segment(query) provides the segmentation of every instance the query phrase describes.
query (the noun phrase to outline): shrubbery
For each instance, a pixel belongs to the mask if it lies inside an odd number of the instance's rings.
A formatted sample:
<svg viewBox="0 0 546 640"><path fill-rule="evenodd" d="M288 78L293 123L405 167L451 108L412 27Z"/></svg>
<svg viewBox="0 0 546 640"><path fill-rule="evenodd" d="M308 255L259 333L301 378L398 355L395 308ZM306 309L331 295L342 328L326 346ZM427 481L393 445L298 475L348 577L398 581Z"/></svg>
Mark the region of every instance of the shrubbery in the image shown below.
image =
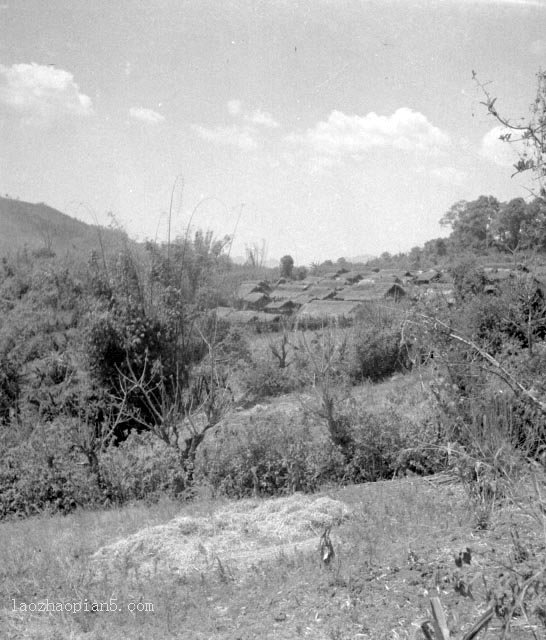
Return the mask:
<svg viewBox="0 0 546 640"><path fill-rule="evenodd" d="M444 468L445 460L437 428L433 421L424 415L422 423L415 423L392 408L378 412L371 412L352 401L343 412L350 425L353 442L351 454L347 462L344 480L352 482L365 482L391 478L397 475L402 475L407 471L421 475L434 473Z"/></svg>
<svg viewBox="0 0 546 640"><path fill-rule="evenodd" d="M78 506L95 505L100 499L99 493L86 468L80 464L80 457L73 451L66 431L60 423L50 424L38 425L29 437L16 446L6 448L1 452L0 475L0 518L12 515L30 515L44 511L68 513Z"/></svg>
<svg viewBox="0 0 546 640"><path fill-rule="evenodd" d="M353 340L351 357L349 363L349 371L351 379L355 381L371 380L377 382L405 369L408 365L405 347L402 343L401 332L396 326L387 326L379 328L372 326L362 326L355 329L355 334Z"/></svg>
<svg viewBox="0 0 546 640"><path fill-rule="evenodd" d="M246 363L240 375L241 382L249 396L255 401L269 397L282 395L302 389L305 385L305 380L297 369L292 366L282 368L270 357L263 356L252 359L250 363Z"/></svg>
<svg viewBox="0 0 546 640"><path fill-rule="evenodd" d="M0 425L8 423L18 413L19 398L21 391L20 371L14 362L5 356L0 356Z"/></svg>
<svg viewBox="0 0 546 640"><path fill-rule="evenodd" d="M110 447L100 458L100 470L105 494L111 502L121 504L132 500L151 499L158 496L162 493L177 495L185 483L178 459L173 449L167 446L150 433L133 433L117 447Z"/></svg>
<svg viewBox="0 0 546 640"><path fill-rule="evenodd" d="M290 416L280 412L270 414L258 413L237 426L218 432L212 440L204 446L198 460L197 477L211 487L214 493L238 498L253 495L277 495L300 491L316 491L324 482L341 480L345 461L326 436L312 436L310 424L298 414Z"/></svg>
<svg viewBox="0 0 546 640"><path fill-rule="evenodd" d="M398 372L407 370L410 365L408 354L411 347L404 339L401 327L401 321L398 317L395 309L390 311L370 309L362 312L356 318L349 343L347 363L349 376L353 382L362 382L363 380L380 381Z"/></svg>
<svg viewBox="0 0 546 640"><path fill-rule="evenodd" d="M239 425L218 432L212 440L205 445L198 460L197 477L212 488L214 493L235 497L255 495L275 495L297 491L316 491L325 483L351 483L388 479L408 471L420 474L434 473L444 467L445 457L438 441L437 428L431 420L422 424L414 424L392 410L379 413L368 412L355 402L351 401L339 410L346 422L353 443L345 452L334 445L328 435L325 427L311 422L314 416L297 413L290 416L282 412L272 413L259 412Z"/></svg>

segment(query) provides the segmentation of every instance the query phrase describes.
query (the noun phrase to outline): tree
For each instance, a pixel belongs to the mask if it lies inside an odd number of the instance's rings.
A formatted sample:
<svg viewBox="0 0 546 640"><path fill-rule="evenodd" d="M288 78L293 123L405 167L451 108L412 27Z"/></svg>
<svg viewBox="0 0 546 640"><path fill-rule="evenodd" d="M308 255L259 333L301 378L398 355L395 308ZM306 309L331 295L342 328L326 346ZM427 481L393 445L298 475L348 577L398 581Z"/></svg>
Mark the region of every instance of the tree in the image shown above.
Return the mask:
<svg viewBox="0 0 546 640"><path fill-rule="evenodd" d="M487 283L483 269L476 259L473 255L464 255L450 267L449 272L453 279L455 292L459 300L462 301L472 296L482 294Z"/></svg>
<svg viewBox="0 0 546 640"><path fill-rule="evenodd" d="M520 231L522 239L523 245L528 248L538 251L546 251L546 201L540 198L536 198L527 204L527 216L523 223Z"/></svg>
<svg viewBox="0 0 546 640"><path fill-rule="evenodd" d="M412 248L409 254L410 265L412 269L419 269L421 266L421 262L423 251L420 247L417 246Z"/></svg>
<svg viewBox="0 0 546 640"><path fill-rule="evenodd" d="M298 266L294 271L294 275L295 279L299 280L303 280L307 277L308 271L306 267L304 266Z"/></svg>
<svg viewBox="0 0 546 640"><path fill-rule="evenodd" d="M448 226L452 228L451 240L458 246L479 251L486 251L491 245L493 240L491 230L493 222L496 220L500 206L499 200L492 196L481 196L473 202L459 201L453 205L440 221L441 226Z"/></svg>
<svg viewBox="0 0 546 640"><path fill-rule="evenodd" d="M286 255L281 258L280 263L280 277L291 278L294 266L294 260L291 255Z"/></svg>
<svg viewBox="0 0 546 640"><path fill-rule="evenodd" d="M442 238L435 238L437 239L430 240L426 242L423 247L423 254L426 258L431 260L435 263L437 258L441 258L446 256L448 252L448 243L446 239Z"/></svg>
<svg viewBox="0 0 546 640"><path fill-rule="evenodd" d="M143 399L147 414L144 420L140 410L128 410L130 416L176 452L183 476L183 489L192 487L194 480L194 470L197 451L204 440L207 432L219 426L233 405L233 397L228 381L217 360L217 349L219 345L202 334L202 338L208 349L208 354L198 366L193 367L188 381L166 376L162 369L161 361L150 362L146 360L140 374L130 367L128 373L120 377L121 395L119 399L120 407L127 407L127 401L136 391Z"/></svg>
<svg viewBox="0 0 546 640"><path fill-rule="evenodd" d="M264 265L267 249L266 241L264 239L261 244L255 243L249 245L245 245L246 264L252 267L263 267Z"/></svg>
<svg viewBox="0 0 546 640"><path fill-rule="evenodd" d="M500 249L514 253L518 248L522 248L524 237L522 232L525 226L528 216L527 204L523 198L519 197L501 205L497 217L492 226L492 235L495 243Z"/></svg>
<svg viewBox="0 0 546 640"><path fill-rule="evenodd" d="M537 76L537 88L535 100L531 106L528 119L521 124L517 124L511 119L500 114L496 106L497 98L492 96L486 88L486 84L479 81L475 72L473 70L473 78L484 95L485 99L482 103L488 111L506 130L500 135L500 139L508 143L521 143L523 148L518 161L514 166L516 175L531 171L538 185L534 190L535 195L546 202L546 71L538 71Z"/></svg>
<svg viewBox="0 0 546 640"><path fill-rule="evenodd" d="M345 257L340 257L336 262L336 264L339 268L348 270L350 269L350 265Z"/></svg>

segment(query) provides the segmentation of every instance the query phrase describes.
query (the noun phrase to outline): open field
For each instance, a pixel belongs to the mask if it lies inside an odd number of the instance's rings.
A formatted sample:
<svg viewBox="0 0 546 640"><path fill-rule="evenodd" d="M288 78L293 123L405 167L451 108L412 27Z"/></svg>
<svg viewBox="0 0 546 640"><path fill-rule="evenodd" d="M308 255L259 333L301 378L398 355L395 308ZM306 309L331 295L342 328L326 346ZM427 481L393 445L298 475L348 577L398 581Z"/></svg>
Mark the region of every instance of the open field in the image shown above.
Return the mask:
<svg viewBox="0 0 546 640"><path fill-rule="evenodd" d="M538 525L509 503L492 511L488 528L478 529L474 513L460 484L410 478L326 491L319 494L344 503L350 515L331 530L336 557L329 568L320 565L318 549L320 529L308 536L312 544L291 552L285 550L265 559L257 552L255 562L237 562L237 548L229 548L198 571L167 572L157 562L155 572L140 575L128 565L126 571L98 579L90 556L104 545L134 534L137 530L169 522L174 515L211 525L216 511L223 509L223 518L262 508L261 548L278 544L278 513L286 499L226 503L206 499L184 506L167 501L151 506L136 505L107 511L78 512L66 517L40 517L0 525L0 558L2 593L1 631L3 639L69 639L240 639L265 638L372 639L419 638L418 624L429 616L429 597L438 595L448 613L450 627L466 630L487 609L484 583L499 589L498 568L515 564L515 548L510 525L519 526L519 550L535 556L545 553L545 538ZM21 610L21 603L40 602L109 602L111 597L121 612L35 613ZM453 557L468 547L472 550L471 564L456 568ZM518 638L530 637L536 621L518 620ZM122 608L130 603L152 603L153 611L131 613ZM297 510L298 501L313 501L320 496L294 498L292 510ZM179 536L200 538L195 529ZM473 597L463 597L465 584Z"/></svg>

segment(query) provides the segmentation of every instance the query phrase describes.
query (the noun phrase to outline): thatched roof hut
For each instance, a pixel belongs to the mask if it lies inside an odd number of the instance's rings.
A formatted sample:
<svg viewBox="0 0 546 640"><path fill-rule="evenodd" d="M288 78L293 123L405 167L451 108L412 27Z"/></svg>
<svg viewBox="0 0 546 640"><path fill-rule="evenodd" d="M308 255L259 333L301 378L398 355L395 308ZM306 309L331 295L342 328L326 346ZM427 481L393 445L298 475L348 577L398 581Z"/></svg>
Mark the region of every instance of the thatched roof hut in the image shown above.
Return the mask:
<svg viewBox="0 0 546 640"><path fill-rule="evenodd" d="M362 307L359 302L350 301L328 300L314 300L302 306L298 313L298 318L307 319L331 319L350 318Z"/></svg>
<svg viewBox="0 0 546 640"><path fill-rule="evenodd" d="M266 313L288 314L292 313L295 308L299 306L293 299L285 299L283 300L275 300L269 303L263 308Z"/></svg>
<svg viewBox="0 0 546 640"><path fill-rule="evenodd" d="M313 299L317 299L321 300L333 298L335 296L337 289L330 286L324 286L321 284L316 286L310 287L305 293Z"/></svg>
<svg viewBox="0 0 546 640"><path fill-rule="evenodd" d="M484 268L484 274L488 281L492 283L507 280L515 275L511 269L507 268Z"/></svg>
<svg viewBox="0 0 546 640"><path fill-rule="evenodd" d="M346 288L336 294L336 299L347 301L352 301L367 302L384 300L388 298L398 301L406 296L406 291L403 287L396 283L375 283L367 286L349 287Z"/></svg>
<svg viewBox="0 0 546 640"><path fill-rule="evenodd" d="M251 281L247 282L244 282L240 284L235 294L235 299L242 300L248 295L254 293L263 293L268 294L270 290L270 287L268 283L264 281Z"/></svg>
<svg viewBox="0 0 546 640"><path fill-rule="evenodd" d="M340 280L347 284L353 284L363 279L365 275L359 271L354 270L346 273L341 276Z"/></svg>
<svg viewBox="0 0 546 640"><path fill-rule="evenodd" d="M416 274L414 279L414 283L418 285L428 284L439 280L441 276L440 272L434 269L429 269L431 270L426 271Z"/></svg>
<svg viewBox="0 0 546 640"><path fill-rule="evenodd" d="M260 292L256 291L247 295L242 299L243 307L245 309L261 310L268 304L270 300L269 296L265 293Z"/></svg>
<svg viewBox="0 0 546 640"><path fill-rule="evenodd" d="M237 310L227 307L219 307L215 309L216 317L229 323L245 325L274 325L279 323L280 319L280 314L265 313L260 311L246 310Z"/></svg>
<svg viewBox="0 0 546 640"><path fill-rule="evenodd" d="M303 281L300 281L296 283L288 283L279 286L274 289L270 294L270 298L273 300L283 300L292 299L301 294L307 289L309 285Z"/></svg>

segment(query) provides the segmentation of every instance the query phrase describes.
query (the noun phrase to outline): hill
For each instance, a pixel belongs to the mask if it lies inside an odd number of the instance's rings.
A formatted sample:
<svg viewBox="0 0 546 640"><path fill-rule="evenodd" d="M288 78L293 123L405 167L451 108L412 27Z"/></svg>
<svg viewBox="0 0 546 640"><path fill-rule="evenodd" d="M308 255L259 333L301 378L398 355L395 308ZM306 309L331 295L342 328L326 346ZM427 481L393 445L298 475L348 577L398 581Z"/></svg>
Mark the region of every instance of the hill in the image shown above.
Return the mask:
<svg viewBox="0 0 546 640"><path fill-rule="evenodd" d="M32 250L45 250L59 254L85 250L87 252L94 248L100 248L99 232L103 242L109 246L126 239L125 233L84 223L42 203L35 204L23 201L0 197L0 256L25 248Z"/></svg>

